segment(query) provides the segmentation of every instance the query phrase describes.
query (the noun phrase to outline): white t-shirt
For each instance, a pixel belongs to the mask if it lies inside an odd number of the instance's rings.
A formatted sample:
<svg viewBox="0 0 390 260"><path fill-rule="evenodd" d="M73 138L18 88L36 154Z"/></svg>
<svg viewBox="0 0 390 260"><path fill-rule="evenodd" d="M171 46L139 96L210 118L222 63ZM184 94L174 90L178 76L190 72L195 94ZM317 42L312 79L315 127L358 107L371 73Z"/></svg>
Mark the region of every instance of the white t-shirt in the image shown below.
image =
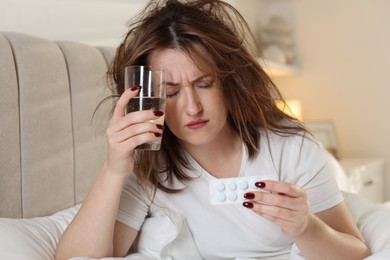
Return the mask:
<svg viewBox="0 0 390 260"><path fill-rule="evenodd" d="M156 194L154 203L150 203L149 197L139 188L133 174L130 174L122 194L117 220L139 230L146 217L163 208L167 209L184 216L200 254L204 259L239 258L261 258L288 255L293 243L292 239L284 234L279 227L239 204L227 205L211 205L209 195L209 180L215 178L206 171L193 159L187 154L195 170L186 170L187 174L196 178L188 183L186 188L182 192L174 194L168 194L158 190ZM280 136L269 132L270 146L268 145L266 137L262 135L260 147L261 151L254 160L249 161L247 151L244 145L240 174L240 176L258 176L273 180L278 180L291 183L301 187L307 192L311 210L314 213L320 212L335 206L343 200L334 178L331 165L335 161L329 160L326 152L321 145L306 137L296 136ZM184 188L184 184L176 182L175 187Z"/></svg>

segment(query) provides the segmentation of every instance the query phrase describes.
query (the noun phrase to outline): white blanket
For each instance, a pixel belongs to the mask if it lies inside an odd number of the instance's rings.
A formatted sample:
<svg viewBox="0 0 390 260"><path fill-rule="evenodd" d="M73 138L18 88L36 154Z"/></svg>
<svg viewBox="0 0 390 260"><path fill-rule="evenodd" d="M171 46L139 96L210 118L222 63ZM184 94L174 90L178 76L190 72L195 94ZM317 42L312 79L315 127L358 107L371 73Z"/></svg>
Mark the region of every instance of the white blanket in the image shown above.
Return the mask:
<svg viewBox="0 0 390 260"><path fill-rule="evenodd" d="M77 205L68 209L46 217L27 219L14 219L0 218L0 259L15 260L52 260L55 252L55 248L62 233L81 205ZM142 227L145 232L142 232L138 244L138 253L122 258L102 258L106 260L121 259L131 260L170 259L202 259L193 240L184 218L174 213L161 211L147 220ZM369 260L390 259L390 208L384 204L374 204L357 195L349 193L344 193L346 201L354 217L359 228L363 234L373 255L367 258ZM289 259L300 259L295 248L292 253ZM84 260L92 258L76 257L71 260ZM154 232L147 232L149 230Z"/></svg>

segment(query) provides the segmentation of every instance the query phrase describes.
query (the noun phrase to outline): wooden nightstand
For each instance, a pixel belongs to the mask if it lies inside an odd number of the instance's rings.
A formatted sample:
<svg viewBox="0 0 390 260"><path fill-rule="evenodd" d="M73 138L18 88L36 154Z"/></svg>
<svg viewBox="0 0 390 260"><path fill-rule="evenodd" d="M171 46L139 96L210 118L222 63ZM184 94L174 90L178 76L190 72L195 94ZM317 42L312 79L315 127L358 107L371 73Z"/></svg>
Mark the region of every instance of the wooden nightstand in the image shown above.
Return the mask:
<svg viewBox="0 0 390 260"><path fill-rule="evenodd" d="M385 161L381 159L375 158L346 158L339 160L341 165L346 172L353 189L356 193L361 195L374 202L384 202L384 169Z"/></svg>

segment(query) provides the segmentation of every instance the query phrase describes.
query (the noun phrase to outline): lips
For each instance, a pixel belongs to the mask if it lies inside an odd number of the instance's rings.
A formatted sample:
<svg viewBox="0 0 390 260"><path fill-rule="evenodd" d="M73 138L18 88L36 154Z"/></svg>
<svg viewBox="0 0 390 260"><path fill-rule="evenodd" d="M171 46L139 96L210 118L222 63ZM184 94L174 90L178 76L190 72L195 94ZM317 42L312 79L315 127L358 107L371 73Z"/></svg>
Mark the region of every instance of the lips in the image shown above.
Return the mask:
<svg viewBox="0 0 390 260"><path fill-rule="evenodd" d="M198 120L192 121L187 124L186 127L188 127L190 129L196 129L201 128L207 124L208 122L208 120L200 119Z"/></svg>

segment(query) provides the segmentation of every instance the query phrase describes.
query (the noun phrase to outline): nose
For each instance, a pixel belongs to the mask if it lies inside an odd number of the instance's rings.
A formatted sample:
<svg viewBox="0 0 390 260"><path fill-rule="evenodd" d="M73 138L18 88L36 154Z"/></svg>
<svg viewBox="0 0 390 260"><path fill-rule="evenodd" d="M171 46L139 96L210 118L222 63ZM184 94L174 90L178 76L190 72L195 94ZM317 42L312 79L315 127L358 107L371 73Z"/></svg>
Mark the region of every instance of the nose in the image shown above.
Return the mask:
<svg viewBox="0 0 390 260"><path fill-rule="evenodd" d="M201 112L202 110L203 109L198 95L194 89L191 89L191 91L188 91L187 96L185 108L185 112L190 116L194 116Z"/></svg>

